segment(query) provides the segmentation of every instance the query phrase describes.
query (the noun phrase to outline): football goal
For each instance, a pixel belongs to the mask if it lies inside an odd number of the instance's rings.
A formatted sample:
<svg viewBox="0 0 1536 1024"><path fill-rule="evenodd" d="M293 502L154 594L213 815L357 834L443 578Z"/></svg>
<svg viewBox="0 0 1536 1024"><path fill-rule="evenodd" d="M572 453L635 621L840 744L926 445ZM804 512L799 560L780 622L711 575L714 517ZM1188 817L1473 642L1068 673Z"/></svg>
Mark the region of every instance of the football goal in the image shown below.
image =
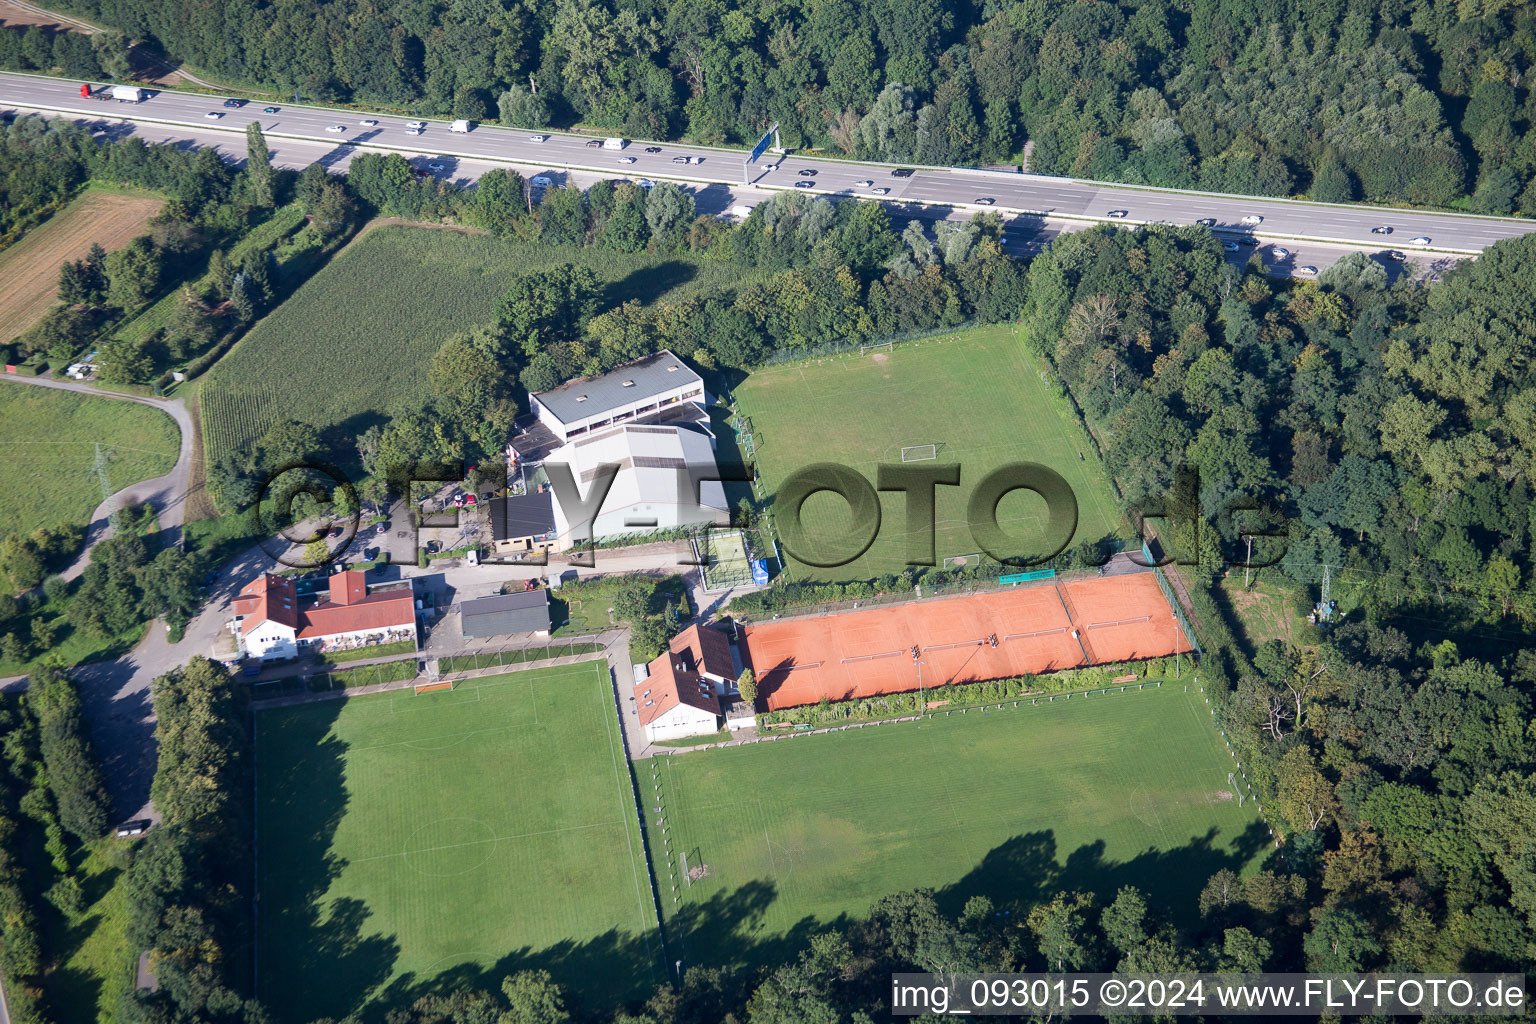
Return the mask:
<svg viewBox="0 0 1536 1024"><path fill-rule="evenodd" d="M1238 784L1234 773L1228 773L1229 784L1236 795L1237 803L1239 807L1243 806L1244 798L1242 787Z"/></svg>
<svg viewBox="0 0 1536 1024"><path fill-rule="evenodd" d="M981 564L982 556L978 553L964 555L948 556L944 557L942 568L946 571L950 571L968 568L976 568Z"/></svg>
<svg viewBox="0 0 1536 1024"><path fill-rule="evenodd" d="M872 352L891 352L893 349L893 341L879 342L881 343L860 344L860 355Z"/></svg>
<svg viewBox="0 0 1536 1024"><path fill-rule="evenodd" d="M903 463L937 459L937 444L919 444L921 445L905 446L901 448L901 456Z"/></svg>
<svg viewBox="0 0 1536 1024"><path fill-rule="evenodd" d="M450 680L434 680L432 681L419 682L414 685L414 694L419 695L424 693L454 689L454 681Z"/></svg>

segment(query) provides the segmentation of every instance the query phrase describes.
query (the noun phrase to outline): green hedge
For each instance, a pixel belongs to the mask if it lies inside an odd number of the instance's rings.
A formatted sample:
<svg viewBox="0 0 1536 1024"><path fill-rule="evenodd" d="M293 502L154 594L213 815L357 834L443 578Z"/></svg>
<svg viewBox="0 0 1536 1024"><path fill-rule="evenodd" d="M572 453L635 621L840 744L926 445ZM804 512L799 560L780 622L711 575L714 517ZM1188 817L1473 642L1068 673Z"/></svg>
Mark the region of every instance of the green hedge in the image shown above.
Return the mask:
<svg viewBox="0 0 1536 1024"><path fill-rule="evenodd" d="M941 710L948 711L1035 696L1093 690L1120 685L1112 682L1115 677L1134 673L1140 682L1174 678L1174 659L1162 658L1138 662L1097 666L1038 676L1029 676L929 688L921 694L928 702L949 701ZM914 715L919 713L920 696L917 691L871 697L833 703L828 702L762 713L757 716L758 725L799 724L825 726Z"/></svg>
<svg viewBox="0 0 1536 1024"><path fill-rule="evenodd" d="M338 664L367 658L384 657L395 654L413 654L416 649L415 643L408 641L399 641L393 643L370 646L345 651L320 653L315 656L316 664L327 665Z"/></svg>

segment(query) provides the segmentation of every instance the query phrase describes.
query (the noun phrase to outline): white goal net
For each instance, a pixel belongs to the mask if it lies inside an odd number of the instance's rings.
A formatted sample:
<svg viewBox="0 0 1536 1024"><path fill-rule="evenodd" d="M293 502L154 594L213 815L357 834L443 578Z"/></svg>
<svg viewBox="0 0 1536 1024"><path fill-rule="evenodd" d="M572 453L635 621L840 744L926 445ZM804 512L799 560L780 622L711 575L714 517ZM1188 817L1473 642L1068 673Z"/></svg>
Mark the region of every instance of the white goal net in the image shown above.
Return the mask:
<svg viewBox="0 0 1536 1024"><path fill-rule="evenodd" d="M905 446L901 448L901 457L903 462L913 462L937 459L937 444L921 444L923 445Z"/></svg>

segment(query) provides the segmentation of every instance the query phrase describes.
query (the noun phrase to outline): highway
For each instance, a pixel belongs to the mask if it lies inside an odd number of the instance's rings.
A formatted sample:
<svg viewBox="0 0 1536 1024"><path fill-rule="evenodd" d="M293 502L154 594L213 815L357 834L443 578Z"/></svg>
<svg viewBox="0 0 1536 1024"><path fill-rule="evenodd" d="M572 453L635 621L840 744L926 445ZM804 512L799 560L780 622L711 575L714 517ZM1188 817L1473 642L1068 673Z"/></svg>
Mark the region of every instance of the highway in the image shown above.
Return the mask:
<svg viewBox="0 0 1536 1024"><path fill-rule="evenodd" d="M470 133L451 133L445 121L427 121L422 135L406 134L407 118L284 103L268 114L258 100L239 108L223 108L221 98L154 90L142 104L81 97L79 81L0 73L0 108L56 112L92 121L129 121L146 141L175 141L192 145L216 145L222 152L244 158L244 130L253 120L261 125L278 164L297 167L317 162L340 172L357 151L397 151L419 166L442 164L441 175L468 182L493 167L511 164L582 186L604 177L667 178L689 185L701 212L713 214L760 201L772 191L803 185L808 194L878 199L892 205L896 219L967 219L981 208L997 211L1008 225L1007 249L1015 255L1029 255L1060 232L1106 222L1187 224L1212 217L1215 230L1260 237L1271 273L1290 275L1307 265L1321 269L1354 247L1367 252L1395 273L1405 270L1433 277L1460 256L1471 255L1495 241L1536 230L1536 221L1153 190L1005 172L918 168L908 177L893 176L893 166L794 156L765 156L743 182L742 151L634 141L620 151L604 150L592 137L478 126ZM1271 242L1282 245L1291 255L1279 260L1267 256ZM1407 265L1386 258L1390 249L1409 255ZM1432 240L1429 246L1411 246L1409 238L1421 235ZM1392 235L1372 235L1372 226L1391 225ZM1228 254L1236 263L1247 259L1251 248ZM1125 218L1109 219L1109 212L1122 210ZM674 163L690 156L700 163Z"/></svg>

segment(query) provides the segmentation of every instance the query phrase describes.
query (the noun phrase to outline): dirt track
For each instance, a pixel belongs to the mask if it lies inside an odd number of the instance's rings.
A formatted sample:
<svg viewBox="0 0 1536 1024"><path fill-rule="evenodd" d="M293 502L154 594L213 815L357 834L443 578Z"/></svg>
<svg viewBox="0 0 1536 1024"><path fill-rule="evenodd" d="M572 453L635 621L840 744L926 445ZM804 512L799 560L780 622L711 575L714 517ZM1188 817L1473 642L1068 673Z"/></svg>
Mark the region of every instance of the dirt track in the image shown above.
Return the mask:
<svg viewBox="0 0 1536 1024"><path fill-rule="evenodd" d="M162 199L89 191L0 254L0 344L11 341L39 320L56 300L59 268L65 261L83 259L94 242L109 251L120 248L144 230L145 223L161 209Z"/></svg>

